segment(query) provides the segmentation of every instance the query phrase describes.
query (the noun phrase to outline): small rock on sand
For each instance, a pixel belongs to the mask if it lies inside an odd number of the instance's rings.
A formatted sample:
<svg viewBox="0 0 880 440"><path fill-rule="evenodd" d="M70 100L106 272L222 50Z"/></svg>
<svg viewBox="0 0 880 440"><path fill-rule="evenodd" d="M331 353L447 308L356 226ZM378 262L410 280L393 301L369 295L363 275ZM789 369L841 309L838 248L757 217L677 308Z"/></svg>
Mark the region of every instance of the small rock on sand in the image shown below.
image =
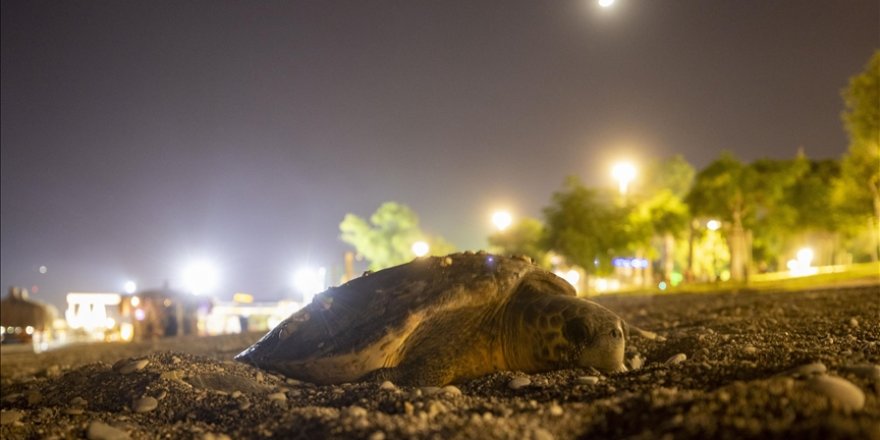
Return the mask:
<svg viewBox="0 0 880 440"><path fill-rule="evenodd" d="M669 358L665 363L668 365L673 365L678 364L687 360L687 355L683 353L679 353Z"/></svg>
<svg viewBox="0 0 880 440"><path fill-rule="evenodd" d="M527 386L531 384L531 380L528 377L520 376L514 378L508 382L508 387L514 390L518 390Z"/></svg>
<svg viewBox="0 0 880 440"><path fill-rule="evenodd" d="M126 440L130 438L127 432L111 426L99 421L92 421L89 425L87 429L86 435L89 440Z"/></svg>
<svg viewBox="0 0 880 440"><path fill-rule="evenodd" d="M792 376L799 377L808 376L816 374L824 374L827 370L826 366L820 362L815 362L813 363L807 364L799 366L787 371L785 374Z"/></svg>
<svg viewBox="0 0 880 440"><path fill-rule="evenodd" d="M114 369L121 374L129 374L143 369L149 364L149 360L145 359L132 359L127 361L114 365Z"/></svg>
<svg viewBox="0 0 880 440"><path fill-rule="evenodd" d="M595 376L581 376L576 379L576 380L578 384L587 385L594 385L598 383L599 381L599 377Z"/></svg>
<svg viewBox="0 0 880 440"><path fill-rule="evenodd" d="M810 379L807 383L810 388L815 391L825 395L838 402L844 407L852 410L859 411L864 407L865 399L865 394L859 387L850 382L845 379L833 376L821 375Z"/></svg>
<svg viewBox="0 0 880 440"><path fill-rule="evenodd" d="M134 400L132 404L132 411L138 413L142 413L152 411L158 407L158 400L152 397L144 397Z"/></svg>

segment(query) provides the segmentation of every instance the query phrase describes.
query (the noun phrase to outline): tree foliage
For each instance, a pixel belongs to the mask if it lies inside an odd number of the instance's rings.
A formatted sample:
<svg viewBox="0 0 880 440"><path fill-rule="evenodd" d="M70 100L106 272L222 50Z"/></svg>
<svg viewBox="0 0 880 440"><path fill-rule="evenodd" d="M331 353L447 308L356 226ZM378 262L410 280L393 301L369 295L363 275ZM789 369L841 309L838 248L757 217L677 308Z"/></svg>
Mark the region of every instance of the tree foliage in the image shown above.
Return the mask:
<svg viewBox="0 0 880 440"><path fill-rule="evenodd" d="M394 202L387 202L382 204L370 218L369 222L353 214L348 213L340 224L341 240L355 247L356 251L369 261L369 268L374 271L408 262L413 259L412 244L420 240L429 243L431 255L444 255L454 251L454 247L439 236L431 236L420 230L418 215L405 205Z"/></svg>
<svg viewBox="0 0 880 440"><path fill-rule="evenodd" d="M843 115L844 126L850 139L849 149L842 161L842 176L838 190L837 198L842 208L854 213L875 217L875 222L880 220L880 51L876 51L863 72L851 78L848 86L843 93L845 108Z"/></svg>
<svg viewBox="0 0 880 440"><path fill-rule="evenodd" d="M627 210L611 201L611 197L603 195L596 190L585 188L577 177L568 177L565 182L563 189L552 195L551 205L544 209L546 229L544 240L545 247L559 253L571 263L578 265L588 272L598 273L611 271L611 258L616 254L626 249L631 241L631 232L627 229Z"/></svg>
<svg viewBox="0 0 880 440"><path fill-rule="evenodd" d="M496 232L488 237L489 245L494 248L493 251L508 255L524 255L528 256L539 265L544 265L547 256L547 252L543 246L542 237L545 229L539 220L531 218L523 218L515 223L505 230Z"/></svg>

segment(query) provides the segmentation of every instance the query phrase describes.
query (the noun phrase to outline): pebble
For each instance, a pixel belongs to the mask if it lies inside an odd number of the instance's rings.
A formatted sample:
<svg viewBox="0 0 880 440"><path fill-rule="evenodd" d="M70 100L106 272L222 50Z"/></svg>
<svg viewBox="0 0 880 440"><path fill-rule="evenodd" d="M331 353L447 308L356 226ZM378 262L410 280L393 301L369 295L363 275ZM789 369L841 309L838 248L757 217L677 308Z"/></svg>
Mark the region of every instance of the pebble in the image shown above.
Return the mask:
<svg viewBox="0 0 880 440"><path fill-rule="evenodd" d="M576 379L577 384L588 385L594 385L598 383L599 381L599 377L595 376L581 376Z"/></svg>
<svg viewBox="0 0 880 440"><path fill-rule="evenodd" d="M278 392L276 393L270 394L266 397L271 400L280 401L286 401L287 397L285 393L283 392Z"/></svg>
<svg viewBox="0 0 880 440"><path fill-rule="evenodd" d="M685 361L688 357L683 353L679 353L669 358L665 363L668 365L673 365L678 364Z"/></svg>
<svg viewBox="0 0 880 440"><path fill-rule="evenodd" d="M382 431L376 431L371 434L368 438L368 440L385 440L386 436L384 432Z"/></svg>
<svg viewBox="0 0 880 440"><path fill-rule="evenodd" d="M138 413L142 413L152 411L158 407L158 400L152 397L147 396L134 400L132 404L132 411Z"/></svg>
<svg viewBox="0 0 880 440"><path fill-rule="evenodd" d="M397 388L395 384L390 381L383 381L379 387L380 390L391 391L397 390Z"/></svg>
<svg viewBox="0 0 880 440"><path fill-rule="evenodd" d="M71 407L63 410L63 413L69 415L80 415L84 413L84 409L81 407Z"/></svg>
<svg viewBox="0 0 880 440"><path fill-rule="evenodd" d="M238 408L238 409L243 411L249 409L252 405L250 401L246 400L243 400L239 403Z"/></svg>
<svg viewBox="0 0 880 440"><path fill-rule="evenodd" d="M532 438L536 440L553 440L554 438L553 434L548 431L544 429L539 427L534 430Z"/></svg>
<svg viewBox="0 0 880 440"><path fill-rule="evenodd" d="M90 440L126 440L130 438L127 432L111 426L99 421L92 421L87 428L86 437Z"/></svg>
<svg viewBox="0 0 880 440"><path fill-rule="evenodd" d="M231 437L229 435L221 433L216 433L206 432L208 433L204 433L201 437L202 440L231 440Z"/></svg>
<svg viewBox="0 0 880 440"><path fill-rule="evenodd" d="M754 354L757 352L757 348L756 347L752 345L748 345L743 348L743 352L747 354Z"/></svg>
<svg viewBox="0 0 880 440"><path fill-rule="evenodd" d="M514 378L508 382L508 387L514 390L517 390L525 387L531 384L531 380L528 377L520 376Z"/></svg>
<svg viewBox="0 0 880 440"><path fill-rule="evenodd" d="M430 396L435 395L441 392L441 388L437 387L429 386L427 387L420 387L421 394L425 396Z"/></svg>
<svg viewBox="0 0 880 440"><path fill-rule="evenodd" d="M849 325L852 327L858 327L859 325L859 321L855 318L851 318L849 321Z"/></svg>
<svg viewBox="0 0 880 440"><path fill-rule="evenodd" d="M350 417L355 418L362 418L368 416L368 411L364 408L359 406L353 405L345 409L344 413Z"/></svg>
<svg viewBox="0 0 880 440"><path fill-rule="evenodd" d="M77 406L87 406L88 402L86 400L79 396L77 396L70 400L70 405Z"/></svg>
<svg viewBox="0 0 880 440"><path fill-rule="evenodd" d="M644 359L638 354L637 354L632 357L630 361L630 365L633 370L637 370L641 368L644 364Z"/></svg>
<svg viewBox="0 0 880 440"><path fill-rule="evenodd" d="M563 415L564 411L562 407L556 403L554 403L550 406L549 411L549 413L553 416L558 416L556 417Z"/></svg>
<svg viewBox="0 0 880 440"><path fill-rule="evenodd" d="M880 365L866 364L857 365L841 367L842 371L849 373L861 378L873 381L880 381Z"/></svg>
<svg viewBox="0 0 880 440"><path fill-rule="evenodd" d="M0 425L6 425L14 423L21 419L24 415L24 413L20 411L14 410L10 410L8 411L4 411L0 412Z"/></svg>
<svg viewBox="0 0 880 440"><path fill-rule="evenodd" d="M238 397L242 396L242 392L237 390L233 392L232 392L230 396L235 399L240 398Z"/></svg>
<svg viewBox="0 0 880 440"><path fill-rule="evenodd" d="M813 390L823 394L838 402L844 407L852 410L859 411L864 407L865 399L865 393L857 386L845 379L833 376L821 375L810 379L807 383L809 387Z"/></svg>
<svg viewBox="0 0 880 440"><path fill-rule="evenodd" d="M452 396L460 396L463 394L461 390L457 387L453 385L449 385L442 387L441 391L445 394Z"/></svg>
<svg viewBox="0 0 880 440"><path fill-rule="evenodd" d="M118 364L118 368L115 368L118 373L123 374L129 374L143 369L149 364L149 360L145 359L135 359L137 360L132 360Z"/></svg>
<svg viewBox="0 0 880 440"><path fill-rule="evenodd" d="M802 365L788 370L785 374L797 377L813 375L814 374L824 374L827 370L826 366L820 362L815 362L808 364Z"/></svg>

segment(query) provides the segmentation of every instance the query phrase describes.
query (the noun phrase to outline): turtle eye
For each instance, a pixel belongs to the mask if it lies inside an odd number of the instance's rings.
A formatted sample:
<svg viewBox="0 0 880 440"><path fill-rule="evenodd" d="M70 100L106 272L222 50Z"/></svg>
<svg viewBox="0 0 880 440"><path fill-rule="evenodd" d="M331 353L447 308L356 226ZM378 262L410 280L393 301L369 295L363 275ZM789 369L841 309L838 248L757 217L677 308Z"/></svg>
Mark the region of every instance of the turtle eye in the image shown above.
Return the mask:
<svg viewBox="0 0 880 440"><path fill-rule="evenodd" d="M590 330L585 321L581 318L568 319L564 325L562 331L564 337L569 341L575 344L580 344L588 341L592 339L592 336Z"/></svg>

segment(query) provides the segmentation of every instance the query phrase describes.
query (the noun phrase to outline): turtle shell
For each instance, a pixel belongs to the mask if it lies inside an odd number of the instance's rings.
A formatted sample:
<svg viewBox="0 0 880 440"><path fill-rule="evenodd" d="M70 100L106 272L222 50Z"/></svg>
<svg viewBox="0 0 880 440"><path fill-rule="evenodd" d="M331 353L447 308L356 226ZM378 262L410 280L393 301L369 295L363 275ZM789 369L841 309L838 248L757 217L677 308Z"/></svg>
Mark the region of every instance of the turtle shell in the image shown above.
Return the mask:
<svg viewBox="0 0 880 440"><path fill-rule="evenodd" d="M466 253L440 257L420 258L408 263L366 275L318 294L311 304L296 312L235 358L265 368L279 371L289 376L317 382L337 382L357 379L374 370L396 366L401 360L407 338L415 333L424 334L427 325L432 335L442 335L444 331L430 326L449 326L452 321L467 325L487 322L474 315L489 315L503 307L524 276L535 271L543 271L525 258L511 258L481 253ZM557 294L575 295L574 290L570 288L551 290ZM451 315L462 319L449 320Z"/></svg>

